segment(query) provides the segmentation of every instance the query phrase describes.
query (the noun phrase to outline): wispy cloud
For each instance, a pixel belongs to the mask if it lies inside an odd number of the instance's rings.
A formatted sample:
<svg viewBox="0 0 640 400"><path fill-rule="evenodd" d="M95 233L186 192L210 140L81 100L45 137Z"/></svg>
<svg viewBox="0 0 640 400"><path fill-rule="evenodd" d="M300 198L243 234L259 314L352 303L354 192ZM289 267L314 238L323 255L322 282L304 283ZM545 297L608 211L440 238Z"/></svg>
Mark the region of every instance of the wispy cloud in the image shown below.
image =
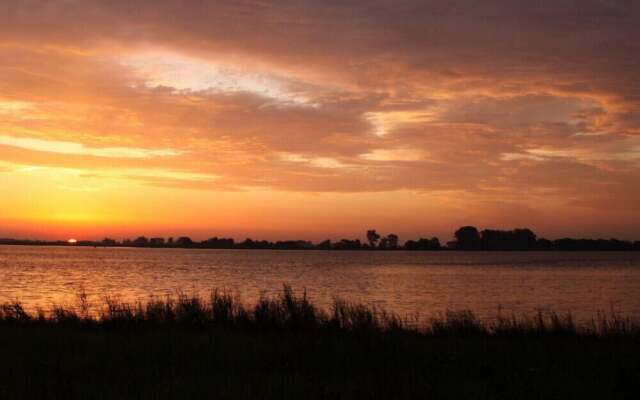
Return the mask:
<svg viewBox="0 0 640 400"><path fill-rule="evenodd" d="M180 91L208 91L222 93L237 93L248 92L284 104L303 106L318 106L302 94L295 91L291 82L285 78L271 73L234 68L205 60L169 52L143 52L125 57L119 62L124 66L133 68L138 77L151 87L168 87Z"/></svg>
<svg viewBox="0 0 640 400"><path fill-rule="evenodd" d="M148 149L132 147L93 147L87 146L81 143L74 142L12 136L4 135L0 135L0 145L15 147L35 151L74 155L81 155L114 158L132 158L141 159L157 157L173 157L183 155L184 151L173 149Z"/></svg>
<svg viewBox="0 0 640 400"><path fill-rule="evenodd" d="M426 152L420 149L402 148L394 148L386 149L374 149L367 153L361 154L360 157L366 160L377 161L418 161L426 159Z"/></svg>

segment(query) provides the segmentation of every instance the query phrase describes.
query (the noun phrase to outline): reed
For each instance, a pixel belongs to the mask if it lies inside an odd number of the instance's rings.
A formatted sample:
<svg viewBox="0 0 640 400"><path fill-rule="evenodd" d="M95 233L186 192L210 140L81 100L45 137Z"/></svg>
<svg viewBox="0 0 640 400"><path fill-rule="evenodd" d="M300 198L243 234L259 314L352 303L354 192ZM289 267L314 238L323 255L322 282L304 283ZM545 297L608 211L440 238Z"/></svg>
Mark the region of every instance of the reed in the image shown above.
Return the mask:
<svg viewBox="0 0 640 400"><path fill-rule="evenodd" d="M539 312L532 316L504 316L499 314L493 321L481 321L469 310L448 311L430 318L426 324L420 324L417 319L411 320L375 307L336 299L328 311L316 307L309 299L305 290L298 296L289 285L284 285L281 293L272 297L262 297L252 306L247 306L231 293L217 289L213 290L208 298L180 293L176 297L154 298L145 303L131 303L123 301L116 297L105 296L97 312L90 313L86 295L81 292L77 306L55 306L47 313L40 308L34 313L27 312L19 301L0 303L0 323L10 323L60 325L71 324L98 327L125 327L172 325L184 327L205 328L220 327L257 330L331 330L377 334L393 332L415 334L425 336L457 336L461 337L491 335L495 336L516 335L526 336L543 335L559 335L634 336L640 334L640 323L615 312L608 313L600 312L587 323L577 324L571 314L558 314L554 312Z"/></svg>
<svg viewBox="0 0 640 400"><path fill-rule="evenodd" d="M287 285L279 295L259 298L254 305L246 305L230 292L215 290L206 298L181 294L170 298L156 298L144 303L128 303L114 297L106 297L90 311L86 297L75 306L29 312L17 301L0 304L0 399L146 399L205 398L240 399L271 398L410 399L421 398L444 399L617 399L640 398L640 330L638 322L614 313L599 313L587 324L577 324L570 314L541 313L531 316L499 316L491 322L482 322L469 311L451 311L435 316L423 324L370 306L338 300L326 311L315 306L304 292L297 294Z"/></svg>

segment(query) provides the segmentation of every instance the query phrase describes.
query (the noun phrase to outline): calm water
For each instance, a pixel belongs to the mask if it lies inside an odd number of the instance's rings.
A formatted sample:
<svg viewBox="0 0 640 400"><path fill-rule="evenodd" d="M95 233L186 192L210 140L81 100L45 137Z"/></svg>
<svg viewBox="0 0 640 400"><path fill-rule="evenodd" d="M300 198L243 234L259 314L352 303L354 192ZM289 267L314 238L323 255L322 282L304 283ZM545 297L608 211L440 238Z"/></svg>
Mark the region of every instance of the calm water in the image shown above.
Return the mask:
<svg viewBox="0 0 640 400"><path fill-rule="evenodd" d="M0 302L19 299L29 308L49 307L53 304L74 305L81 287L88 293L90 301L97 303L106 295L117 295L126 300L147 300L151 296L175 295L178 291L206 294L213 288L224 288L239 292L243 301L251 302L261 295L280 291L284 282L299 290L306 288L311 299L325 308L336 298L368 303L405 315L418 313L425 318L448 309L470 309L482 318L494 318L500 306L503 313L529 314L540 310L571 311L579 319L591 318L598 311L618 311L635 318L640 318L640 253L535 253L375 252L276 251L91 248L0 246Z"/></svg>

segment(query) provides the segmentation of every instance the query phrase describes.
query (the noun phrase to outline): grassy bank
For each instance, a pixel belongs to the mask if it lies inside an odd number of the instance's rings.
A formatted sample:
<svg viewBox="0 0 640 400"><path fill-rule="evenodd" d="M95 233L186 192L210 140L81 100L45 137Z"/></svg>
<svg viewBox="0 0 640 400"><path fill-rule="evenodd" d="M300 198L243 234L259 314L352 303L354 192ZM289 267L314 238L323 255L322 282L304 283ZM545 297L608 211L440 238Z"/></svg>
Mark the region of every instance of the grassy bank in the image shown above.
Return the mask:
<svg viewBox="0 0 640 400"><path fill-rule="evenodd" d="M618 316L597 316L591 324L577 326L569 316L541 315L530 318L500 318L492 323L481 323L468 312L451 312L422 325L361 305L336 302L330 311L318 310L304 295L296 296L287 286L279 297L260 299L254 306L246 307L229 294L214 291L209 299L184 296L134 305L107 298L97 314L91 314L83 296L75 308L54 308L51 312L27 313L17 302L0 306L0 399L81 399L268 398L364 398L509 399L636 398L640 393L640 332L638 325Z"/></svg>

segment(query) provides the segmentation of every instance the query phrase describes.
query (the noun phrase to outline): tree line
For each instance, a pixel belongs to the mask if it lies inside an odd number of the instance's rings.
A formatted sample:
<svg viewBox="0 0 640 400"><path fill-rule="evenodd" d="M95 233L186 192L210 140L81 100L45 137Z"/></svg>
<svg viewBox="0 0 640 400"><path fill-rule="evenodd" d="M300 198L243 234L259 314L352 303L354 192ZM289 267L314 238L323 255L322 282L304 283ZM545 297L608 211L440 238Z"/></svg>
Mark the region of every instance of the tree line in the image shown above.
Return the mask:
<svg viewBox="0 0 640 400"><path fill-rule="evenodd" d="M140 236L134 239L126 239L119 241L107 237L101 241L78 241L72 244L61 241L52 242L8 239L0 239L0 244L45 245L62 245L116 247L184 248L235 249L325 250L385 250L432 251L449 250L472 251L640 251L640 241L630 241L614 239L584 239L564 238L553 240L538 237L533 231L527 228L518 228L510 230L485 229L479 230L473 226L463 226L454 232L455 239L443 245L437 237L408 240L401 245L398 235L392 233L382 235L372 228L366 232L366 240L354 239L343 239L336 241L327 240L317 243L304 240L294 240L274 241L246 239L242 241L236 241L232 238L222 238L214 237L201 241L195 241L187 236L165 238Z"/></svg>
<svg viewBox="0 0 640 400"><path fill-rule="evenodd" d="M538 237L534 232L527 228L508 230L485 229L480 231L475 226L464 226L454 232L455 240L446 245L451 249L472 251L485 250L510 250L514 251L523 250L532 251L536 250L549 251L553 250L566 251L625 251L640 250L640 241L630 241L614 239L584 239L564 238L553 240Z"/></svg>

